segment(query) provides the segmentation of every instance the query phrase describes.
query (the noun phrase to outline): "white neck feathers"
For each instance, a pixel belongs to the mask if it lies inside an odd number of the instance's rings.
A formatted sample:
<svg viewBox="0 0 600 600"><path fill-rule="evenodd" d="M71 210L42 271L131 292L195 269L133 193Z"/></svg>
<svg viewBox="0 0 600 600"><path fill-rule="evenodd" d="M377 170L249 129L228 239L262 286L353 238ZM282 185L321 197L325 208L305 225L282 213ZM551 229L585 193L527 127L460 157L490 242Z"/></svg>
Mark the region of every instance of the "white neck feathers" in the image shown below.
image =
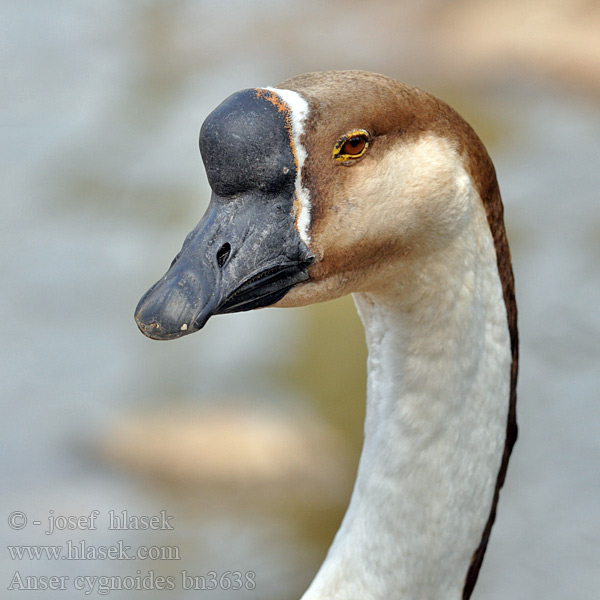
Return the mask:
<svg viewBox="0 0 600 600"><path fill-rule="evenodd" d="M365 328L369 353L367 407L364 446L352 499L345 518L326 559L303 600L360 600L397 598L403 600L460 600L469 566L489 516L505 443L510 386L511 354L507 318L492 237L481 201L472 187L468 223L450 245L429 256L397 263L381 291L355 294L356 304Z"/></svg>

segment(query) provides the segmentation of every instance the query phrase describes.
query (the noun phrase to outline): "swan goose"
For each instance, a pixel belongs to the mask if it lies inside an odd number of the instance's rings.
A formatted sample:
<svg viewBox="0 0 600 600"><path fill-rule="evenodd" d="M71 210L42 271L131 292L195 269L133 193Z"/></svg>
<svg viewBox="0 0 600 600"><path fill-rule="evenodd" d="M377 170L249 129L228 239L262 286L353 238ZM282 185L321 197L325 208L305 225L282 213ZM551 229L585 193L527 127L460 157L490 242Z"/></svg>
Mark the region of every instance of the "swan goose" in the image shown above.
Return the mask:
<svg viewBox="0 0 600 600"><path fill-rule="evenodd" d="M350 505L325 561L302 600L409 599L469 599L476 581L494 519L498 497L517 432L515 410L518 347L513 278L500 197L493 164L475 132L454 110L428 93L383 76L359 71L309 73L285 81L276 87L243 90L230 96L207 117L200 132L200 149L213 194L203 219L187 237L167 273L143 296L135 312L140 331L154 339L173 339L201 329L211 315L275 305L283 307L306 305L352 293L366 332L368 351L368 381L364 444Z"/></svg>

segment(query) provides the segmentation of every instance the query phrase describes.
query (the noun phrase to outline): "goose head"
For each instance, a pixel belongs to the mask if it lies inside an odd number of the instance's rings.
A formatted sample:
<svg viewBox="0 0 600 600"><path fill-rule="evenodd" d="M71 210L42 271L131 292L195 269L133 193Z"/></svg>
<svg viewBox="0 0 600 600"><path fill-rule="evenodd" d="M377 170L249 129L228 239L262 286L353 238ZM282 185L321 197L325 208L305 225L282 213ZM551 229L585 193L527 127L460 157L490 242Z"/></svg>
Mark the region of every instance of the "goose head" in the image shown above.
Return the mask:
<svg viewBox="0 0 600 600"><path fill-rule="evenodd" d="M231 95L207 117L200 132L200 148L212 192L211 202L202 220L188 236L166 274L144 295L136 310L136 321L143 334L156 339L172 339L199 330L212 315L270 306L299 306L385 285L396 264L427 256L443 248L466 225L472 200L468 170L473 171L482 151L478 139L454 111L427 93L376 74L352 71L308 74L285 81L274 88L252 88Z"/></svg>
<svg viewBox="0 0 600 600"><path fill-rule="evenodd" d="M173 339L201 329L212 315L270 306L301 306L353 293L365 328L369 355L365 441L351 503L326 560L303 600L370 598L469 598L475 583L495 516L498 497L516 435L515 403L518 345L512 271L503 222L503 211L494 168L484 146L468 124L446 104L423 91L373 73L348 71L306 74L272 87L247 89L230 96L208 116L200 131L200 149L213 195L205 215L188 236L167 272L141 299L134 315L141 332L154 339Z"/></svg>

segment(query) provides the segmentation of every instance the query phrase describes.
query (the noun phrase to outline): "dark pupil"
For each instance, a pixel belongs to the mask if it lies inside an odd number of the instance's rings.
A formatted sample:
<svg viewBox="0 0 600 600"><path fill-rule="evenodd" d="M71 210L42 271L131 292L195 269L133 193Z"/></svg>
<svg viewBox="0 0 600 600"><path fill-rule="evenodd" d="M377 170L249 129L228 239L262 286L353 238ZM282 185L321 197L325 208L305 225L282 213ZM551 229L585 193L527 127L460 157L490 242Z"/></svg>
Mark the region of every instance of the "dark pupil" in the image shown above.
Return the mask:
<svg viewBox="0 0 600 600"><path fill-rule="evenodd" d="M344 145L343 150L345 154L357 154L361 152L365 145L365 141L361 136L356 136L347 140Z"/></svg>

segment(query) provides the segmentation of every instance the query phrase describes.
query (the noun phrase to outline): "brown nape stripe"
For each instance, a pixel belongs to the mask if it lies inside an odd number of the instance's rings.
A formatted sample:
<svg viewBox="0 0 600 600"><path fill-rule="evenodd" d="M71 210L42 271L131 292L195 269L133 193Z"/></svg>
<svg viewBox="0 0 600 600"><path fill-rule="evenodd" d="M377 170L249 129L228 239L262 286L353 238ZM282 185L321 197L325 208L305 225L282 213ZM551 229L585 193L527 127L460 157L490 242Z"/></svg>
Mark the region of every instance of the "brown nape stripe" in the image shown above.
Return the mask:
<svg viewBox="0 0 600 600"><path fill-rule="evenodd" d="M490 514L479 545L472 558L463 589L463 600L469 599L475 586L486 549L491 530L495 520L500 490L504 484L509 458L516 440L518 431L516 419L516 389L518 369L518 345L517 312L514 287L514 280L509 247L506 235L503 216L503 207L494 167L482 144L469 125L466 134L470 139L466 140L469 151L469 169L476 184L485 207L488 222L493 238L496 252L498 269L503 291L503 295L507 313L508 327L510 336L512 357L510 391L505 447L497 480Z"/></svg>
<svg viewBox="0 0 600 600"><path fill-rule="evenodd" d="M484 205L496 252L498 270L507 314L507 323L510 337L512 358L508 416L507 420L505 445L490 512L480 543L473 555L469 569L466 575L463 591L463 600L469 600L476 583L495 519L500 490L504 484L509 458L517 438L516 405L516 389L518 369L518 346L517 309L514 290L514 280L509 247L506 235L503 216L503 207L494 166L483 144L470 125L451 108L443 102L428 95L434 106L435 117L432 124L433 131L458 143L458 150L465 159L466 166L477 189Z"/></svg>

